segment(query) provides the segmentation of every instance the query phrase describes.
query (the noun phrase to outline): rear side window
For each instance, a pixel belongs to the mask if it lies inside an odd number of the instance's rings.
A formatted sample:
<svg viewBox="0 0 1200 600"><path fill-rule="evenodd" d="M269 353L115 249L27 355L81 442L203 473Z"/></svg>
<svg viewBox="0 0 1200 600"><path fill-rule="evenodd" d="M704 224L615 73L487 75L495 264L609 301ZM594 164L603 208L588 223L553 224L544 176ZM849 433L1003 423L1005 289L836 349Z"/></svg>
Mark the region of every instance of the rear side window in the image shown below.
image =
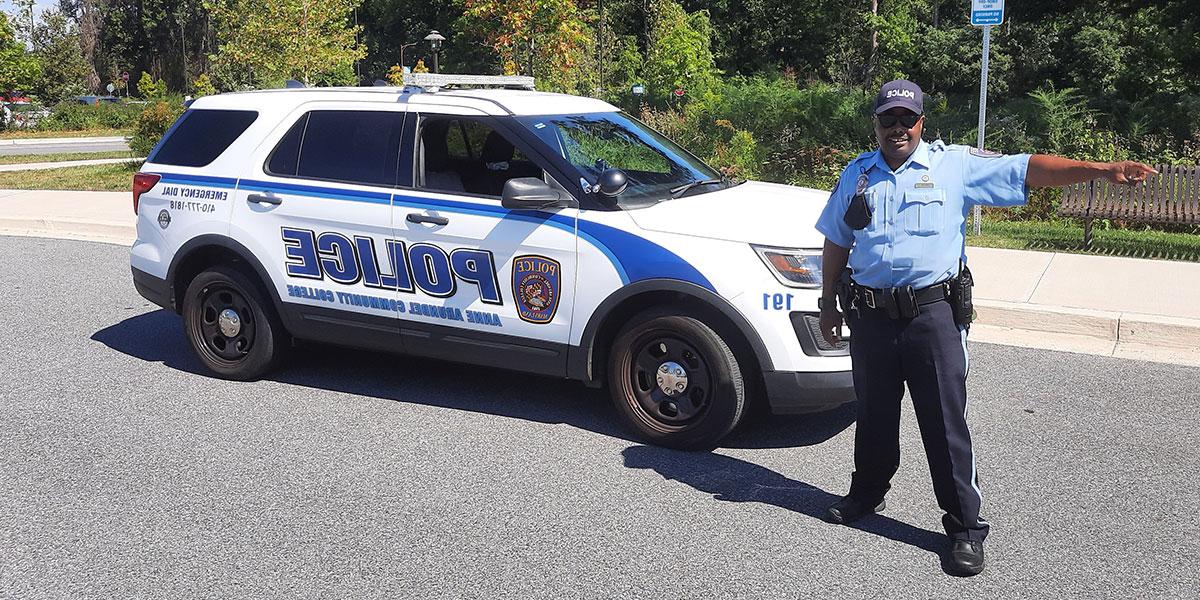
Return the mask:
<svg viewBox="0 0 1200 600"><path fill-rule="evenodd" d="M200 167L208 165L230 146L257 118L258 113L254 111L193 109L186 112L148 159L152 163L177 166Z"/></svg>
<svg viewBox="0 0 1200 600"><path fill-rule="evenodd" d="M397 183L398 155L405 113L392 111L314 111L305 115L292 126L273 151L267 163L267 171L274 175L337 181L369 185L393 186Z"/></svg>

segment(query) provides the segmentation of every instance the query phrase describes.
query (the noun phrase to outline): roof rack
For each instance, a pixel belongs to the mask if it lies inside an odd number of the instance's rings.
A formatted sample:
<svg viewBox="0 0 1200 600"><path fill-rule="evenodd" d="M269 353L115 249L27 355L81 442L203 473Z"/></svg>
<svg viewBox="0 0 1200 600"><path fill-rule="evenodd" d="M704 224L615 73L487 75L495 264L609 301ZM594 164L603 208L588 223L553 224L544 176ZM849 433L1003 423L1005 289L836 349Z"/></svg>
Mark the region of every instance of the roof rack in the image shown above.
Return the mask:
<svg viewBox="0 0 1200 600"><path fill-rule="evenodd" d="M433 92L441 88L454 87L497 87L511 89L524 89L531 90L535 89L535 79L530 76L499 76L424 73L408 73L403 76L403 85L421 88L426 91Z"/></svg>

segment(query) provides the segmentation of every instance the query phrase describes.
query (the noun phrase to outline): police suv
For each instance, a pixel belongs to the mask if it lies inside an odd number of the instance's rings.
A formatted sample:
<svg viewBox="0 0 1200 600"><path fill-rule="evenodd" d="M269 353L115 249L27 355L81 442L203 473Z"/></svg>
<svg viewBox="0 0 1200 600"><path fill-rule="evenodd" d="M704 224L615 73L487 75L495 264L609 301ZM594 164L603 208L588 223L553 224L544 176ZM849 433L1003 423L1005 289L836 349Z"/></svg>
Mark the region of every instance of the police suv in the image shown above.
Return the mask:
<svg viewBox="0 0 1200 600"><path fill-rule="evenodd" d="M816 412L854 399L846 343L829 346L818 333L821 236L813 227L828 194L814 190L757 182L734 183L674 143L611 105L595 99L534 91L531 77L412 76L405 87L281 89L200 97L173 125L133 179L137 239L130 252L134 283L141 296L182 315L187 339L202 363L219 377L242 380L260 377L281 362L297 339L438 358L579 380L590 386L607 385L622 420L652 443L685 448L712 446L740 422L748 404L762 398L774 413Z"/></svg>

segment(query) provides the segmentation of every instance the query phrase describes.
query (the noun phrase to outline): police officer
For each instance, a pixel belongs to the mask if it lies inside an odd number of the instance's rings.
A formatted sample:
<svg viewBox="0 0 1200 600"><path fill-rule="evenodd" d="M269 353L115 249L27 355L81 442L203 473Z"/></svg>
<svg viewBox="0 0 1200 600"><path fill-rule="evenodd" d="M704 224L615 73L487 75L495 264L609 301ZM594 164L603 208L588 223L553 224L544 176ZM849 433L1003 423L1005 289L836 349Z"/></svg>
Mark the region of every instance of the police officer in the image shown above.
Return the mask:
<svg viewBox="0 0 1200 600"><path fill-rule="evenodd" d="M923 142L923 93L915 83L901 79L883 85L875 100L873 122L879 150L861 154L845 168L816 226L825 235L820 325L826 341L834 342L844 315L852 331L851 352L858 413L854 452L855 469L848 495L828 508L828 520L845 524L885 508L884 496L899 465L899 416L904 384L910 391L945 529L951 540L950 565L958 574L973 575L982 571L988 523L980 517L981 496L967 423L966 375L967 371L966 331L970 316L961 314L966 277L964 244L966 216L973 205L1012 206L1026 203L1029 188L1067 185L1102 177L1116 183L1138 183L1155 170L1137 162L1089 163L1048 155L1003 155L962 146ZM849 264L851 276L842 286L842 312L836 303L840 275Z"/></svg>

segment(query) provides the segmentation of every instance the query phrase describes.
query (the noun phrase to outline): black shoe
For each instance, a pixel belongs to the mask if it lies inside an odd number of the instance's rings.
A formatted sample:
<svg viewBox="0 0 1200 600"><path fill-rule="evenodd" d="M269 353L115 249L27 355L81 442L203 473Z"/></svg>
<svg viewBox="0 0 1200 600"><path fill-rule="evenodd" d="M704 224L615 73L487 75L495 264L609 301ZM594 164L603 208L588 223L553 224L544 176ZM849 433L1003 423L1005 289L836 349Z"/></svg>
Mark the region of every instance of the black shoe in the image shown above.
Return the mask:
<svg viewBox="0 0 1200 600"><path fill-rule="evenodd" d="M876 504L863 501L848 495L828 507L826 515L828 521L837 524L847 524L857 520L869 514L883 511L886 507L886 502L882 499Z"/></svg>
<svg viewBox="0 0 1200 600"><path fill-rule="evenodd" d="M984 570L985 558L983 542L964 540L954 540L950 554L949 565L953 574L965 576L977 575Z"/></svg>

